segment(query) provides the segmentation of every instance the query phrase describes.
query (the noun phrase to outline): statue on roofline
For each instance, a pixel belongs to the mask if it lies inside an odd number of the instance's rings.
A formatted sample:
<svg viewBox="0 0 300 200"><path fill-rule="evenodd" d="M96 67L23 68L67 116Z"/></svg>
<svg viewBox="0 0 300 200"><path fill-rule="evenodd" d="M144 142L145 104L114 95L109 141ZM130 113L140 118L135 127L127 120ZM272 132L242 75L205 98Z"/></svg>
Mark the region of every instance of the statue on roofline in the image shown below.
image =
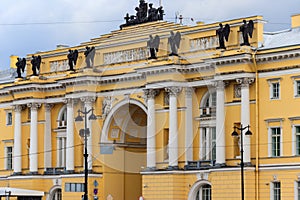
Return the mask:
<svg viewBox="0 0 300 200"><path fill-rule="evenodd" d="M85 61L86 63L86 67L89 68L93 67L94 65L95 49L94 45L93 47L88 47L87 45L86 50L84 53L85 57L86 57Z"/></svg>
<svg viewBox="0 0 300 200"><path fill-rule="evenodd" d="M176 32L176 33L175 35L173 31L171 31L170 34L171 34L169 38L168 37L168 42L170 46L171 54L170 52L169 56L178 56L178 50L180 47L181 36L180 32Z"/></svg>
<svg viewBox="0 0 300 200"><path fill-rule="evenodd" d="M252 38L253 31L254 27L254 23L253 20L249 20L248 24L246 20L243 20L243 24L244 25L240 26L240 30L242 33L243 39L243 43L239 44L242 46L250 46L249 39L249 37Z"/></svg>
<svg viewBox="0 0 300 200"><path fill-rule="evenodd" d="M149 48L150 52L150 57L147 59L157 59L156 52L158 52L159 48L160 39L158 35L156 35L153 39L153 36L151 35L149 35L149 39L147 43L147 47Z"/></svg>
<svg viewBox="0 0 300 200"><path fill-rule="evenodd" d="M224 38L227 42L229 37L230 31L230 27L227 23L223 28L223 26L221 22L219 25L220 28L216 30L216 35L218 36L219 40L219 47L216 48L219 49L226 49L225 44Z"/></svg>
<svg viewBox="0 0 300 200"><path fill-rule="evenodd" d="M75 71L74 67L75 67L77 62L78 56L78 51L77 49L73 50L70 49L69 52L69 54L67 55L69 67L70 67L69 70L71 71Z"/></svg>
<svg viewBox="0 0 300 200"><path fill-rule="evenodd" d="M159 20L163 20L164 11L162 6L155 8L153 7L153 3L150 3L148 9L148 3L145 2L145 0L140 0L139 6L135 8L136 14L137 15L131 15L131 16L127 13L125 17L124 18L125 20L125 24L120 25L120 27L121 31L123 27L139 24L147 22L150 22Z"/></svg>
<svg viewBox="0 0 300 200"><path fill-rule="evenodd" d="M23 78L21 75L22 71L24 73L26 65L26 59L24 58L19 58L18 56L17 60L18 60L16 64L17 68L17 77L15 78Z"/></svg>
<svg viewBox="0 0 300 200"><path fill-rule="evenodd" d="M32 55L32 61L31 59L32 68L32 72L33 72L32 76L38 76L37 71L37 69L40 73L41 56L39 54L38 56Z"/></svg>

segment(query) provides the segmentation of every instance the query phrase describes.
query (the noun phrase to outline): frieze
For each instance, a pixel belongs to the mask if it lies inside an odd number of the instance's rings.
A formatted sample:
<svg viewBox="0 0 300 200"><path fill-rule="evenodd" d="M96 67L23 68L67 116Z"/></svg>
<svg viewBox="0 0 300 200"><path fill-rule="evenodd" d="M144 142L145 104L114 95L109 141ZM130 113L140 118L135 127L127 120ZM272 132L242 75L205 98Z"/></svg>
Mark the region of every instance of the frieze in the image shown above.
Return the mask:
<svg viewBox="0 0 300 200"><path fill-rule="evenodd" d="M54 72L65 71L69 69L68 60L66 59L67 60L51 61L50 64L50 72Z"/></svg>
<svg viewBox="0 0 300 200"><path fill-rule="evenodd" d="M139 48L127 50L121 51L112 52L108 53L104 53L103 58L104 56L104 64L109 64L125 62L141 60L143 60L150 56L147 48L145 47L143 48Z"/></svg>
<svg viewBox="0 0 300 200"><path fill-rule="evenodd" d="M212 36L208 37L198 38L190 40L190 50L202 50L216 48L219 46L219 41L217 36Z"/></svg>

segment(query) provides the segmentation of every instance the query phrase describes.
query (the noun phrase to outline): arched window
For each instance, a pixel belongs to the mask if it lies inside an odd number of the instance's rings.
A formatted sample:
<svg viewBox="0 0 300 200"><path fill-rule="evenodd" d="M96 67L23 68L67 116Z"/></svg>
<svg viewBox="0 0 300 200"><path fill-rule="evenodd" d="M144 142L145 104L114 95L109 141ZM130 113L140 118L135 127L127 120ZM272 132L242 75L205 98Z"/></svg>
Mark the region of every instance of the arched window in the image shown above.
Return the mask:
<svg viewBox="0 0 300 200"><path fill-rule="evenodd" d="M200 180L197 182L192 186L188 196L188 200L211 200L212 198L212 190L211 186L209 182L205 180Z"/></svg>
<svg viewBox="0 0 300 200"><path fill-rule="evenodd" d="M50 190L49 194L49 198L46 199L53 200L62 200L62 195L61 188L57 186L55 186Z"/></svg>
<svg viewBox="0 0 300 200"><path fill-rule="evenodd" d="M202 101L200 103L200 117L215 116L216 112L216 92L214 91L208 91L203 97Z"/></svg>
<svg viewBox="0 0 300 200"><path fill-rule="evenodd" d="M215 122L216 106L216 92L213 90L209 90L203 97L200 103L200 114L201 112L200 119L200 160L208 161L212 161L211 164L216 158L216 126Z"/></svg>
<svg viewBox="0 0 300 200"><path fill-rule="evenodd" d="M205 185L204 185L201 187L199 189L197 193L196 198L195 200L211 200L211 186L207 184Z"/></svg>
<svg viewBox="0 0 300 200"><path fill-rule="evenodd" d="M61 168L65 167L66 163L66 134L67 116L67 110L66 106L63 106L60 110L57 117L57 126L56 133L57 131L56 140L56 149L57 159L56 166L57 168Z"/></svg>

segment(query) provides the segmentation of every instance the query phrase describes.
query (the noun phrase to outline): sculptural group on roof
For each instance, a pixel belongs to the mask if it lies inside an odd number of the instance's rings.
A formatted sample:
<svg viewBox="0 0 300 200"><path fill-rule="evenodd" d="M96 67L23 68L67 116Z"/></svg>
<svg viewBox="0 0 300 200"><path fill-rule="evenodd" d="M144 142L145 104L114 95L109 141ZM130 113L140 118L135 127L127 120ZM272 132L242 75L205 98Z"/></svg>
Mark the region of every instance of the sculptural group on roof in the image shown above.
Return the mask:
<svg viewBox="0 0 300 200"><path fill-rule="evenodd" d="M135 8L136 14L137 15L129 15L129 13L128 12L124 18L126 22L120 26L121 30L123 27L134 25L143 23L148 22L163 20L164 11L162 6L155 8L153 7L153 3L147 3L143 0L140 0L139 6Z"/></svg>

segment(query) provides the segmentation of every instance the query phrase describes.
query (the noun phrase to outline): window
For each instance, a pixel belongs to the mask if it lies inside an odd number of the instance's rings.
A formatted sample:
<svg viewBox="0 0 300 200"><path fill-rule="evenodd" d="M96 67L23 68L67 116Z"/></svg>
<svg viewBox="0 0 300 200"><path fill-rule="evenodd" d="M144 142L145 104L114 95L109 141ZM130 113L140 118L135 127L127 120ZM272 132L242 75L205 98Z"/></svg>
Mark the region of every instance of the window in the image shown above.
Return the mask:
<svg viewBox="0 0 300 200"><path fill-rule="evenodd" d="M12 125L12 112L7 112L6 115L6 125Z"/></svg>
<svg viewBox="0 0 300 200"><path fill-rule="evenodd" d="M300 126L295 126L295 135L296 143L295 147L296 147L295 155L300 155Z"/></svg>
<svg viewBox="0 0 300 200"><path fill-rule="evenodd" d="M195 200L211 200L211 186L207 184L203 186L202 186L197 193L196 198Z"/></svg>
<svg viewBox="0 0 300 200"><path fill-rule="evenodd" d="M280 200L281 198L281 187L280 182L273 182L273 200Z"/></svg>
<svg viewBox="0 0 300 200"><path fill-rule="evenodd" d="M65 192L84 192L84 183L65 183Z"/></svg>
<svg viewBox="0 0 300 200"><path fill-rule="evenodd" d="M281 143L281 128L279 127L275 127L277 128L271 128L271 146L272 150L271 148L272 155L273 157L277 157L280 156L281 152L281 147L280 149Z"/></svg>
<svg viewBox="0 0 300 200"><path fill-rule="evenodd" d="M213 92L209 91L203 98L203 99L200 103L200 116L215 116L216 112L216 92Z"/></svg>
<svg viewBox="0 0 300 200"><path fill-rule="evenodd" d="M11 170L12 168L12 157L13 149L10 145L9 147L6 147L6 168L7 170Z"/></svg>
<svg viewBox="0 0 300 200"><path fill-rule="evenodd" d="M65 167L66 159L66 137L64 136L60 137L57 137L57 167Z"/></svg>
<svg viewBox="0 0 300 200"><path fill-rule="evenodd" d="M300 97L300 80L296 80L298 81L295 81L295 94L294 95L298 97L299 95Z"/></svg>
<svg viewBox="0 0 300 200"><path fill-rule="evenodd" d="M278 99L280 98L279 94L280 96L280 83L278 82L273 82L275 83L271 83L271 99Z"/></svg>
<svg viewBox="0 0 300 200"><path fill-rule="evenodd" d="M216 158L216 128L214 127L208 127L204 128L201 128L201 159L204 160L215 160Z"/></svg>
<svg viewBox="0 0 300 200"><path fill-rule="evenodd" d="M295 193L295 199L300 200L300 183L298 180L295 185L296 192Z"/></svg>
<svg viewBox="0 0 300 200"><path fill-rule="evenodd" d="M163 142L163 146L164 144L163 149L164 147L163 152L164 161L168 160L169 158L169 129L164 129Z"/></svg>

